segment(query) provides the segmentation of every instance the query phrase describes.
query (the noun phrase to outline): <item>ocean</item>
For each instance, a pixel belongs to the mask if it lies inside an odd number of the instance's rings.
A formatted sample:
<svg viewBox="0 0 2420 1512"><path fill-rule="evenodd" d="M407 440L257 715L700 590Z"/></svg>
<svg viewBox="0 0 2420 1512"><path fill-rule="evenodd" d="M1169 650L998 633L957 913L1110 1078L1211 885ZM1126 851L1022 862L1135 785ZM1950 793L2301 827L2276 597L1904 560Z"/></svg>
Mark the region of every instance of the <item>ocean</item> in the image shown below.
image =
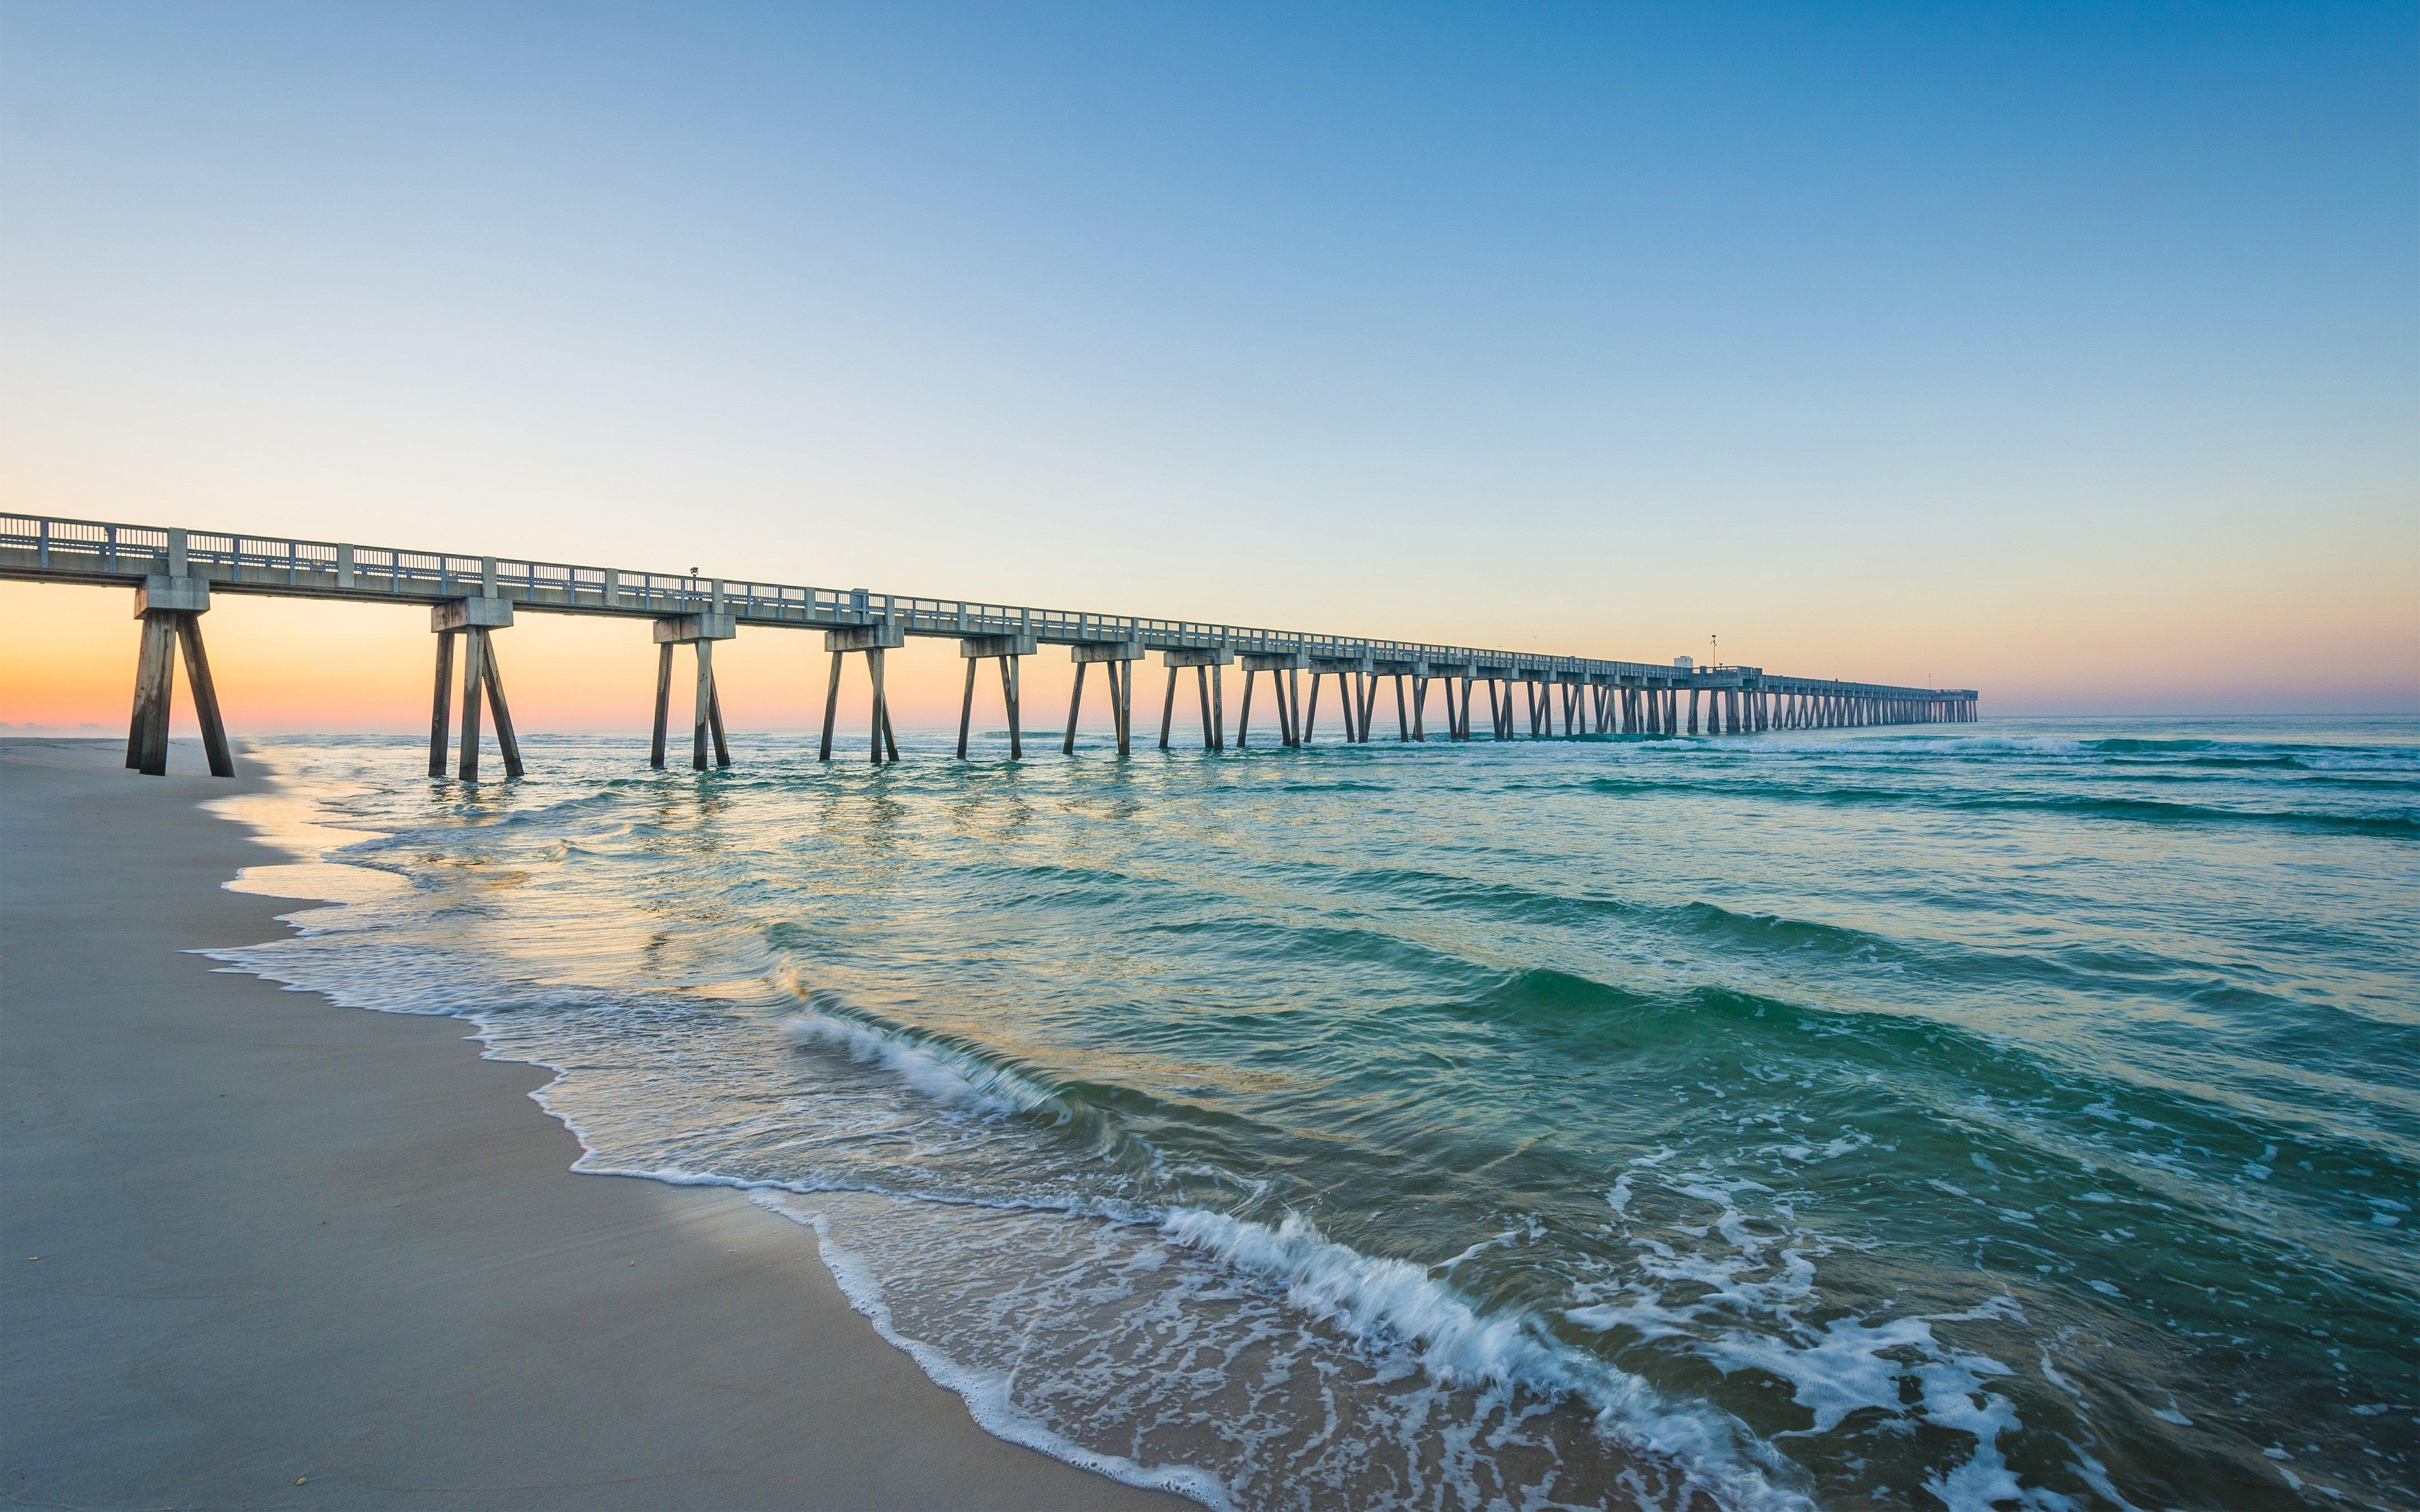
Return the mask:
<svg viewBox="0 0 2420 1512"><path fill-rule="evenodd" d="M2420 1490L2420 719L1991 721L1714 739L1638 737L1063 756L908 734L897 767L814 761L812 735L737 735L731 771L650 773L642 738L527 738L523 782L430 782L417 740L292 739L256 746L287 789L244 814L365 883L297 913L293 936L215 952L225 964L367 1010L465 1016L494 1056L554 1069L540 1101L580 1136L582 1170L734 1186L809 1228L856 1306L1002 1437L1221 1507L2412 1506Z"/></svg>

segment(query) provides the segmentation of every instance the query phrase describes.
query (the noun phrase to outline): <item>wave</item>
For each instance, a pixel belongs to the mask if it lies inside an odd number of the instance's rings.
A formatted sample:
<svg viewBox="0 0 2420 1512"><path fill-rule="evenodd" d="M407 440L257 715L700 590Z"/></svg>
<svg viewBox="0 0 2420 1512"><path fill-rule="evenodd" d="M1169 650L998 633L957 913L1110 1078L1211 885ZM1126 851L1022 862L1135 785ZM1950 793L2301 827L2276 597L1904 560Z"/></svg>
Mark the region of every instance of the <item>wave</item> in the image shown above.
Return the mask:
<svg viewBox="0 0 2420 1512"><path fill-rule="evenodd" d="M1392 799L1303 806L1285 790L1388 788L1369 761L1272 766L1235 797L1294 817L1263 825L1190 807L1160 827L1140 803L1062 805L1048 833L955 829L956 767L926 766L911 810L859 855L801 761L744 809L682 781L616 810L379 797L405 832L363 860L433 890L359 911L309 956L220 955L357 1005L465 1013L497 1057L564 1067L538 1099L581 1138L581 1169L737 1187L823 1234L850 1301L1004 1439L1214 1504L1512 1504L1602 1497L1749 1506L1929 1493L1955 1506L2087 1500L2102 1452L2135 1498L2189 1448L2129 1440L2126 1381L2161 1381L2230 1454L2226 1392L2274 1375L2287 1411L2337 1427L2329 1362L2299 1360L2261 1303L2291 1292L2392 1335L2408 1323L2408 1221L2410 1119L2360 1086L2276 1079L2408 1053L2326 1017L2399 992L2401 925L2313 902L2305 941L2277 920L2255 942L2212 927L2211 888L2151 889L2120 919L2065 873L1988 862L1945 887L1923 825L1865 821L1859 802L2075 810L2093 794L2046 792L2056 762L2211 782L2191 799L2284 789L2333 757L2190 743L2122 748L1817 756L1794 771L1708 752L1450 764ZM1838 815L1790 810L1793 838L1869 850L1819 880L1743 872L1704 897L1572 840L1571 814L1497 801L1503 788L1568 793L1649 766L1626 792L1849 794ZM2188 1370L2160 1350L2163 1321L2257 1335L2257 1366ZM2247 821L2221 801L2103 815L2167 825ZM2032 1316L1959 1321L1996 1278ZM2372 846L2335 855L2357 881L2401 859ZM2057 813L2006 832L2074 849ZM2214 854L2168 831L2125 850ZM1892 794L1890 763L1947 792ZM597 867L560 849L594 836L614 858ZM2354 1357L2386 1398L2406 1374ZM1037 795L1073 772L1047 763L1027 779ZM1599 1472L1637 1462L1657 1489Z"/></svg>
<svg viewBox="0 0 2420 1512"><path fill-rule="evenodd" d="M2350 766L2409 771L2420 768L2420 748L2403 745L2193 738L2036 736L2010 734L1938 735L1919 733L1874 733L1853 739L1823 739L1776 732L1735 743L1728 738L1702 738L1689 748L1693 755L1714 754L1748 760L1780 757L1864 764L1882 763L1924 764L1927 758L2017 758L2017 762L2060 765L2282 764L2298 763L2317 771Z"/></svg>
<svg viewBox="0 0 2420 1512"><path fill-rule="evenodd" d="M1406 1343L1432 1379L1455 1387L1524 1387L1546 1399L1576 1398L1596 1413L1598 1429L1629 1449L1684 1468L1685 1483L1731 1507L1811 1507L1809 1499L1774 1481L1781 1462L1767 1450L1752 1458L1757 1441L1733 1420L1705 1406L1677 1407L1637 1375L1551 1338L1534 1316L1515 1308L1482 1313L1425 1268L1404 1260L1372 1257L1324 1237L1311 1220L1290 1211L1275 1226L1200 1209L1180 1209L1163 1218L1159 1230L1171 1241L1281 1285L1291 1305L1358 1340Z"/></svg>
<svg viewBox="0 0 2420 1512"><path fill-rule="evenodd" d="M1600 794L1623 795L1681 789L1701 794L1799 801L1843 807L1867 805L1961 812L2041 813L2155 825L2271 827L2397 839L2420 838L2420 809L2371 813L2239 808L2152 798L2079 795L2033 795L1935 793L1920 789L1729 780L1712 774L1671 778L1591 776L1581 786Z"/></svg>
<svg viewBox="0 0 2420 1512"><path fill-rule="evenodd" d="M1028 1113L1064 1109L1056 1092L1032 1076L979 1050L845 1012L826 1000L811 1011L791 1015L783 1024L795 1041L837 1049L861 1064L878 1065L927 1099L989 1112Z"/></svg>
<svg viewBox="0 0 2420 1512"><path fill-rule="evenodd" d="M1079 1443L1017 1406L1010 1392L1014 1375L970 1367L943 1350L897 1328L875 1272L836 1236L826 1214L800 1211L782 1199L772 1188L751 1192L751 1201L815 1231L820 1257L855 1310L869 1320L880 1336L913 1358L927 1377L962 1397L978 1425L994 1436L1139 1488L1171 1491L1224 1512L1235 1504L1219 1476L1190 1465L1152 1465Z"/></svg>
<svg viewBox="0 0 2420 1512"><path fill-rule="evenodd" d="M1995 951L1943 940L1911 939L1854 926L1770 913L1735 910L1702 899L1676 904L1647 903L1407 869L1366 869L1346 873L1341 880L1347 891L1376 894L1497 919L1545 925L1619 920L1697 946L1713 946L1734 957L1743 949L1785 965L1803 960L1868 964L1885 969L1918 969L1933 980L1966 984L1988 981L2038 986L2053 982L2086 992L2132 991L2179 976L2179 992L2209 1000L2212 982L2225 980L2232 1007L2247 1011L2305 1007L2219 976L2211 964L2202 959L2098 948L2089 951L2052 948L2022 953ZM1545 980L1589 981L1596 990L1619 991L1595 980L1550 969L1530 974ZM1274 930L1312 929L1322 940L1341 927L1326 920L1316 925L1264 925ZM1453 964L1481 970L1479 962L1456 955ZM1354 953L1366 958L1381 952L1364 947ZM1398 936L1370 928L1391 942ZM1437 955L1434 947L1411 947Z"/></svg>
<svg viewBox="0 0 2420 1512"><path fill-rule="evenodd" d="M2058 813L2149 824L2271 826L2324 833L2399 838L2420 837L2420 810L2373 814L2351 814L2307 810L2249 810L2152 799L2083 796L2015 797L2007 795L1931 799L1931 806L1961 810Z"/></svg>

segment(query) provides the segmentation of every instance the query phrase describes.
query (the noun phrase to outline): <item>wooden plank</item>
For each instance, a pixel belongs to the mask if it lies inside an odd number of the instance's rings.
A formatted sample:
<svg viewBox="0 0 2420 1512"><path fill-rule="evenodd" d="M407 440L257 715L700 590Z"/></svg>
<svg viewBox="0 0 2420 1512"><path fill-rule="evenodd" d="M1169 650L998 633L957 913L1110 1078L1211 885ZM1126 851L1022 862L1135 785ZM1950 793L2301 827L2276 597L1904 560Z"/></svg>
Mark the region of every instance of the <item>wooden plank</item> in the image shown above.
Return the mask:
<svg viewBox="0 0 2420 1512"><path fill-rule="evenodd" d="M517 734L509 711L491 639L488 639L482 659L485 689L494 719L497 738L507 777L516 779L523 776L523 765L518 745Z"/></svg>
<svg viewBox="0 0 2420 1512"><path fill-rule="evenodd" d="M180 614L177 616L177 632L183 648L185 663L210 773L213 777L233 778L235 771L199 627L198 614Z"/></svg>
<svg viewBox="0 0 2420 1512"><path fill-rule="evenodd" d="M442 779L445 774L450 730L455 632L447 631L437 635L435 686L429 750L428 776Z"/></svg>

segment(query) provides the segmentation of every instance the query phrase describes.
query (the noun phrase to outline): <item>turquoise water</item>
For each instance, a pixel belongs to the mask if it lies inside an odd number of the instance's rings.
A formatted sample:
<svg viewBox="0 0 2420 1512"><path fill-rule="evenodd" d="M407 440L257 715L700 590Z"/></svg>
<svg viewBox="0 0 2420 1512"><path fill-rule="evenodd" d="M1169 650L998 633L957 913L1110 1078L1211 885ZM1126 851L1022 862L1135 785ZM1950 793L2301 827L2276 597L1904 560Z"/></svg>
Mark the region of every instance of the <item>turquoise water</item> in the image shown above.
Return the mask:
<svg viewBox="0 0 2420 1512"><path fill-rule="evenodd" d="M730 773L649 773L634 742L532 739L522 784L429 783L413 742L288 742L267 752L323 814L367 835L337 855L411 885L302 916L303 933L225 959L365 1008L474 1015L494 1053L559 1069L544 1101L582 1134L585 1168L742 1184L824 1236L856 1302L1001 1434L1219 1504L1291 1505L2412 1505L2420 1491L2420 720L2005 722L1766 736L1162 753L950 761L947 740L908 738L900 767L816 764L809 739L746 736Z"/></svg>

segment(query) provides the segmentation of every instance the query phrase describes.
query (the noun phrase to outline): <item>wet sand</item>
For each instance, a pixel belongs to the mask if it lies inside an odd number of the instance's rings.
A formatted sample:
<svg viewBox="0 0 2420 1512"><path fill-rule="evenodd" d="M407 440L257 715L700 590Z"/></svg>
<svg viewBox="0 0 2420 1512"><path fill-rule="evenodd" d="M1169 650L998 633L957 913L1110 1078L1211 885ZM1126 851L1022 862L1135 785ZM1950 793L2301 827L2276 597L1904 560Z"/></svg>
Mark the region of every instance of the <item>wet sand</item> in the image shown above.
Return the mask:
<svg viewBox="0 0 2420 1512"><path fill-rule="evenodd" d="M995 1440L851 1309L816 1257L812 1235L728 1191L569 1174L577 1141L527 1097L545 1072L481 1059L462 1023L341 1010L178 952L271 938L293 904L222 887L240 867L287 860L198 803L242 788L197 776L199 750L177 742L167 779L125 773L116 742L0 740L0 1105L10 1124L0 1163L0 1501L26 1506L1191 1507Z"/></svg>

